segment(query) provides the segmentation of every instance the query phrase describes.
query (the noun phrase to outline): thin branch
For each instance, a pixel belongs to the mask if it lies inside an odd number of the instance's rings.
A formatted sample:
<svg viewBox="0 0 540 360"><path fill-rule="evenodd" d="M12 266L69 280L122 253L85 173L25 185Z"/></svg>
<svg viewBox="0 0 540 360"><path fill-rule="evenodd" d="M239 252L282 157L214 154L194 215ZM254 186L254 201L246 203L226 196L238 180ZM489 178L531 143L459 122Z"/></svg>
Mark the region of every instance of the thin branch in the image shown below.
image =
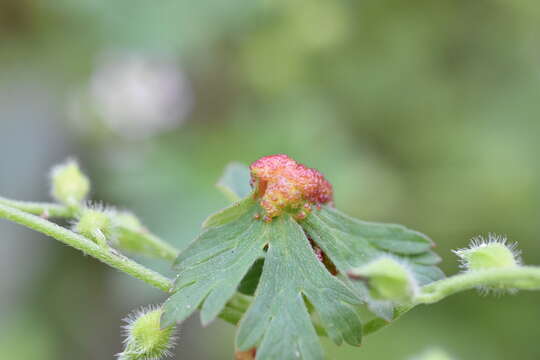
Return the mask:
<svg viewBox="0 0 540 360"><path fill-rule="evenodd" d="M493 269L471 272L467 272L459 274L431 283L421 288L420 294L414 299L414 304L406 305L397 306L393 322L418 305L435 303L451 295L464 291L476 288L488 286L493 286L498 287L502 285L506 287L523 290L540 290L540 267L526 266L518 266L520 267ZM364 336L377 332L391 323L381 318L375 318L363 325L363 334Z"/></svg>
<svg viewBox="0 0 540 360"><path fill-rule="evenodd" d="M4 199L0 198L0 217L14 222L49 236L94 257L110 266L147 283L167 293L171 292L173 288L173 281L156 272L141 265L122 255L117 253L112 248L104 248L96 244L89 239L57 225L42 218L12 207L5 205ZM226 305L219 317L228 322L234 325L238 323L240 319L250 305L251 301L249 297L239 294L235 294ZM33 210L43 209L43 204L38 204ZM174 250L171 246L171 256Z"/></svg>
<svg viewBox="0 0 540 360"><path fill-rule="evenodd" d="M116 252L111 248L99 246L89 239L44 219L12 207L0 204L0 217L17 223L54 238L83 252L94 257L110 266L130 275L168 293L172 287L172 281L160 274L143 266L124 256Z"/></svg>
<svg viewBox="0 0 540 360"><path fill-rule="evenodd" d="M74 217L77 209L71 208L57 204L51 203L46 203L19 201L0 197L0 205L5 205L25 212L31 214L37 215L46 218L69 218ZM145 231L144 232L140 231L131 233L138 238L137 240L147 245L152 249L151 253L155 256L172 262L177 256L179 252L176 248L153 234Z"/></svg>
<svg viewBox="0 0 540 360"><path fill-rule="evenodd" d="M517 266L510 268L501 268L477 271L466 272L434 282L423 287L421 292L415 300L415 304L426 304L438 302L446 297L462 291L480 287L496 287L511 288L525 290L540 290L540 267L524 266Z"/></svg>
<svg viewBox="0 0 540 360"><path fill-rule="evenodd" d="M30 202L13 200L1 197L0 198L0 205L5 205L32 214L46 217L65 218L73 217L74 214L72 209L58 204L50 203L46 203Z"/></svg>

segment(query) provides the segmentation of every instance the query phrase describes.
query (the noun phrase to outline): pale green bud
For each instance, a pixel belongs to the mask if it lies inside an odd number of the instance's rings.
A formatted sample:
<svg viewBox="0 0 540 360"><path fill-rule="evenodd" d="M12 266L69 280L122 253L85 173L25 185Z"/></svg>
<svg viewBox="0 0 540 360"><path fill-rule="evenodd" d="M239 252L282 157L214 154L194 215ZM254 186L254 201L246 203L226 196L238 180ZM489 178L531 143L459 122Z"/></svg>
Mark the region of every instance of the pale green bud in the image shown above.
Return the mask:
<svg viewBox="0 0 540 360"><path fill-rule="evenodd" d="M468 271L474 271L498 268L507 268L519 266L521 262L519 252L516 248L516 244L507 244L506 238L496 235L490 234L487 239L480 237L475 238L471 241L471 245L467 248L454 250L454 253L460 257L462 267Z"/></svg>
<svg viewBox="0 0 540 360"><path fill-rule="evenodd" d="M133 231L142 231L144 228L139 219L133 214L129 212L123 211L125 212L120 212L116 214L115 219L116 217L116 223L120 226L124 227Z"/></svg>
<svg viewBox="0 0 540 360"><path fill-rule="evenodd" d="M349 272L349 277L365 281L369 290L371 297L376 300L392 301L398 303L409 303L417 293L418 286L410 270L404 264L389 256L383 256L365 265L355 269Z"/></svg>
<svg viewBox="0 0 540 360"><path fill-rule="evenodd" d="M513 268L521 265L520 251L517 248L517 243L508 244L506 238L499 235L489 234L487 239L481 237L473 238L469 247L453 251L456 255L460 257L461 266L465 271L470 272L497 269ZM482 293L487 294L491 292L497 293L506 292L515 293L516 289L508 285L502 283L488 286L478 286L478 290Z"/></svg>
<svg viewBox="0 0 540 360"><path fill-rule="evenodd" d="M102 246L107 246L109 241L113 238L115 227L112 220L113 213L111 210L103 209L99 206L91 208L91 207L83 209L78 216L77 222L73 225L73 230L82 235L92 240Z"/></svg>
<svg viewBox="0 0 540 360"><path fill-rule="evenodd" d="M115 239L115 246L120 249L134 253L145 253L148 245L142 235L146 230L137 217L129 212L120 212L115 215L115 223L117 226L117 231Z"/></svg>
<svg viewBox="0 0 540 360"><path fill-rule="evenodd" d="M175 326L173 325L165 328L161 328L161 322L162 308L151 308L147 309L143 309L128 317L126 320L127 325L124 327L126 336L124 352L118 354L119 360L157 360L162 359L170 355L170 351L174 345L175 341Z"/></svg>
<svg viewBox="0 0 540 360"><path fill-rule="evenodd" d="M172 261L176 258L177 252L174 248L152 234L144 227L136 216L128 212L120 212L114 214L113 219L115 226L115 235L113 239L113 245L118 249L132 253L168 259Z"/></svg>
<svg viewBox="0 0 540 360"><path fill-rule="evenodd" d="M90 190L90 181L81 171L76 161L72 160L69 160L65 163L54 167L51 173L51 194L55 200L68 206L78 206L87 196Z"/></svg>

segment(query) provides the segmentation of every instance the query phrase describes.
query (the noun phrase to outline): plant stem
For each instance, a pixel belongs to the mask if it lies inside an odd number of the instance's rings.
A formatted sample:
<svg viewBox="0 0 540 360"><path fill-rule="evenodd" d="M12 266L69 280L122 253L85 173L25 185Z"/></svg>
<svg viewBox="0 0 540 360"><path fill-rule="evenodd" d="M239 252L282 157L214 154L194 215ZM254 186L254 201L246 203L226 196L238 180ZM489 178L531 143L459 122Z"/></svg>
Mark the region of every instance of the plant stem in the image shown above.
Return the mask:
<svg viewBox="0 0 540 360"><path fill-rule="evenodd" d="M98 245L89 239L57 225L40 217L28 213L16 208L5 205L6 201L0 197L0 217L14 222L54 238L59 241L92 256L108 265L149 284L167 293L171 292L173 288L173 281L156 272L141 265L122 255L117 253L111 248L106 248ZM249 306L251 302L250 297L239 294L235 294L226 305L219 317L235 326ZM27 203L23 203L25 208L33 208L38 214L37 208L43 209L43 204L39 204L35 207L28 207ZM8 202L20 205L22 202L13 202L8 199ZM171 253L176 250L171 247Z"/></svg>
<svg viewBox="0 0 540 360"><path fill-rule="evenodd" d="M65 206L60 205L51 203L40 203L34 202L18 201L0 197L0 205L5 205L31 214L38 215L46 217L55 217L60 218L71 217L74 215L73 210Z"/></svg>
<svg viewBox="0 0 540 360"><path fill-rule="evenodd" d="M104 247L98 245L89 239L37 216L33 215L12 207L0 204L0 217L17 223L52 237L85 253L92 256L108 265L132 276L166 292L170 291L172 287L172 281L164 276L137 263L115 252L112 248Z"/></svg>
<svg viewBox="0 0 540 360"><path fill-rule="evenodd" d="M438 302L446 297L459 292L482 286L490 286L521 289L526 290L536 290L540 289L540 267L524 266L518 266L510 268L502 268L467 272L443 279L427 285L423 287L421 293L416 297L415 304L426 304Z"/></svg>
<svg viewBox="0 0 540 360"><path fill-rule="evenodd" d="M434 282L422 287L420 293L415 299L413 304L397 306L394 321L412 309L417 305L435 303L453 294L482 286L502 286L524 290L540 290L540 267L526 266L518 266L520 267L493 269L462 273ZM363 325L363 334L364 336L374 333L387 326L390 322L380 318L376 318Z"/></svg>
<svg viewBox="0 0 540 360"><path fill-rule="evenodd" d="M51 203L42 203L34 202L18 201L0 197L0 205L5 205L25 212L31 214L42 216L45 218L51 217L56 218L70 218L75 216L77 209L71 208L57 204ZM157 257L161 258L165 260L172 261L177 257L179 251L171 245L149 232L138 232L134 235L142 242L145 243L153 250L152 254Z"/></svg>

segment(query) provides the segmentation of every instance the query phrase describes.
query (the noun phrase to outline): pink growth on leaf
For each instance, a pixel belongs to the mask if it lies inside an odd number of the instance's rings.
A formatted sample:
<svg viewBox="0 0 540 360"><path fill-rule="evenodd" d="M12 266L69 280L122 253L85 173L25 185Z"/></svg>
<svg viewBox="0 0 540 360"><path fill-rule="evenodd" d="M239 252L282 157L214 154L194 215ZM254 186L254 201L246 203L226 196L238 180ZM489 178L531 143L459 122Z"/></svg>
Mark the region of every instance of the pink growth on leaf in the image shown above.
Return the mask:
<svg viewBox="0 0 540 360"><path fill-rule="evenodd" d="M333 199L333 193L332 186L319 171L307 167L298 163L286 155L281 154L262 157L250 165L252 185L256 188L255 196L260 197L260 204L266 212L266 216L271 219L286 211L298 212L298 219L304 219L311 210L311 205L319 206L323 204L331 203Z"/></svg>

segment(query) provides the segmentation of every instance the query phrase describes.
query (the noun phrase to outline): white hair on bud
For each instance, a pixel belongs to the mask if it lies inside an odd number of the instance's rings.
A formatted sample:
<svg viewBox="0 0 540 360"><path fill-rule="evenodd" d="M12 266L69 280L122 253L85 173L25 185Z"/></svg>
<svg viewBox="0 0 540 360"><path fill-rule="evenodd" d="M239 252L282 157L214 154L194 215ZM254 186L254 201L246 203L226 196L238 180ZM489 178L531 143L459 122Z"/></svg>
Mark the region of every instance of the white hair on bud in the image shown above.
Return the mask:
<svg viewBox="0 0 540 360"><path fill-rule="evenodd" d="M57 201L69 206L79 205L88 195L91 189L90 179L82 172L78 162L75 158L69 158L63 162L52 167L49 173L50 189L50 195Z"/></svg>
<svg viewBox="0 0 540 360"><path fill-rule="evenodd" d="M468 269L468 262L465 258L465 254L476 249L484 247L491 244L500 244L505 246L512 254L517 265L522 265L521 251L518 247L518 242L509 242L506 236L492 233L489 233L487 238L480 235L472 238L468 247L452 250L453 253L459 257L460 268L465 271L469 270Z"/></svg>
<svg viewBox="0 0 540 360"><path fill-rule="evenodd" d="M118 235L117 232L116 214L117 212L115 208L111 206L105 205L101 202L93 202L87 201L85 205L70 222L71 227L74 232L81 233L86 236L91 238L92 240L102 244L109 243L114 243ZM81 231L80 224L84 222L85 216L95 216L99 215L103 215L107 219L106 223L101 224L102 228L98 227L98 224L93 224L97 227L90 229L85 229L86 231Z"/></svg>
<svg viewBox="0 0 540 360"><path fill-rule="evenodd" d="M78 167L80 167L77 159L73 157L68 157L66 160L61 163L55 165L50 169L49 174L49 179L51 179L60 171L66 166L71 165L75 165Z"/></svg>
<svg viewBox="0 0 540 360"><path fill-rule="evenodd" d="M516 265L518 266L522 264L521 252L518 248L518 242L509 242L506 236L492 233L489 233L487 237L479 235L471 239L468 247L453 250L451 251L459 257L460 268L465 272L470 271L470 263L466 256L467 254L488 246L492 244L499 244L505 246L510 252ZM497 287L481 285L477 287L478 292L484 296L492 294L498 296L504 294L515 294L518 290L514 288Z"/></svg>
<svg viewBox="0 0 540 360"><path fill-rule="evenodd" d="M133 359L140 360L160 360L172 357L172 348L175 347L178 340L178 335L179 333L178 326L173 327L166 346L158 356L152 356L145 353L144 349L136 349L137 342L133 335L133 331L136 321L142 317L152 312L161 310L161 306L157 305L147 305L136 310L127 315L123 320L125 324L122 327L122 333L124 337L123 343L125 347L124 351L116 355L119 360L129 360ZM129 346L134 346L136 348L128 349Z"/></svg>
<svg viewBox="0 0 540 360"><path fill-rule="evenodd" d="M86 208L113 215L117 212L116 208L114 206L106 204L101 201L87 201L86 204Z"/></svg>

